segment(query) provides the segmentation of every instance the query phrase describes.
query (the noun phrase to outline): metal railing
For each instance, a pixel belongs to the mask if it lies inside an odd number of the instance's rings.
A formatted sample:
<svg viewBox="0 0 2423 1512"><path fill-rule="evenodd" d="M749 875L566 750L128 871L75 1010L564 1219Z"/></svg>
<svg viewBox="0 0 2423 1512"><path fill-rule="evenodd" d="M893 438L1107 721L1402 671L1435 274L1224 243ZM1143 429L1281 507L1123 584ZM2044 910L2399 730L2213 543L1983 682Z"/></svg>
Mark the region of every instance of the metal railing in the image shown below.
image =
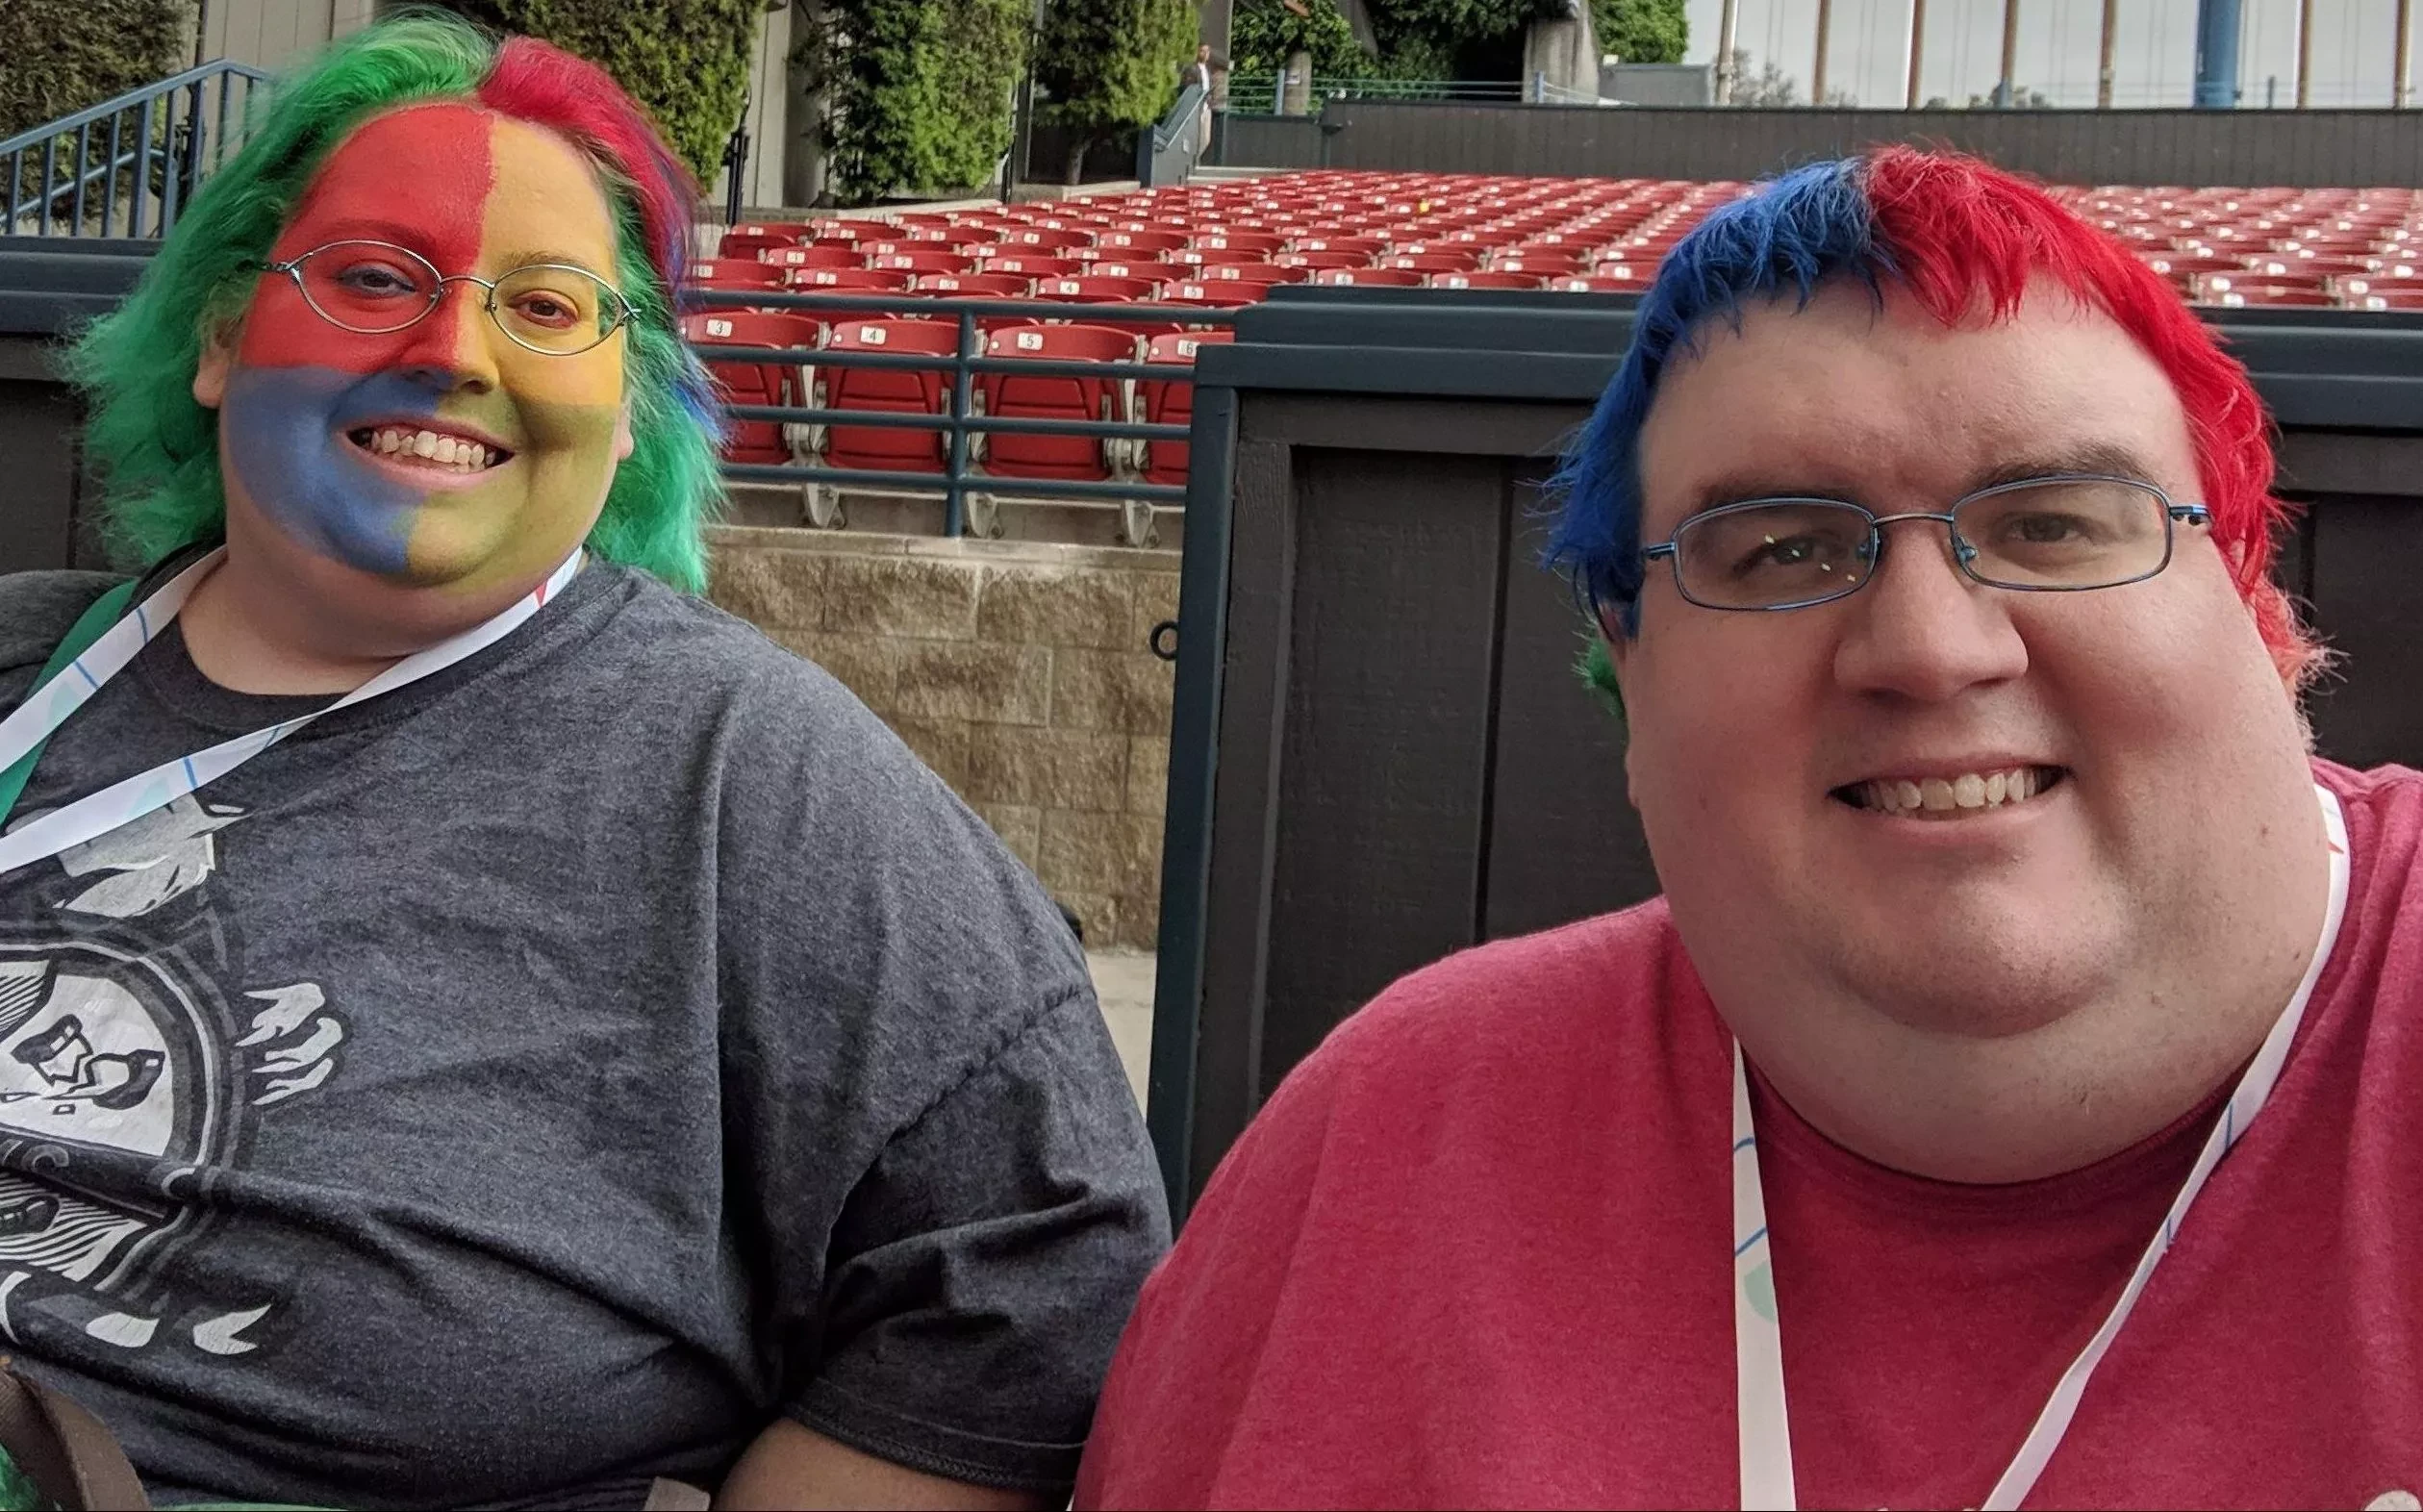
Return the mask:
<svg viewBox="0 0 2423 1512"><path fill-rule="evenodd" d="M1200 84L1188 85L1164 119L1139 132L1137 146L1137 178L1144 189L1185 182L1209 146L1205 104L1209 93Z"/></svg>
<svg viewBox="0 0 2423 1512"><path fill-rule="evenodd" d="M170 229L199 185L250 132L256 91L269 74L222 60L197 67L0 141L0 172L6 172L6 217L0 217L0 235L158 238Z"/></svg>
<svg viewBox="0 0 2423 1512"><path fill-rule="evenodd" d="M684 314L719 309L753 309L881 316L955 319L958 334L954 355L691 342L705 361L817 368L943 372L948 374L944 413L850 410L809 405L725 404L723 412L733 419L804 425L911 429L942 432L948 440L945 466L938 472L890 471L805 464L723 463L721 472L730 481L748 484L826 486L890 492L941 493L945 503L945 533L955 538L969 532L972 498L1063 499L1134 506L1183 505L1184 486L1123 480L1063 480L994 475L974 469L970 438L978 435L1044 435L1156 441L1187 441L1189 426L1127 420L1068 420L985 415L975 405L975 377L992 374L1126 380L1194 380L1192 365L986 357L978 338L978 319L1022 315L1038 322L1087 323L1088 313L1104 321L1232 326L1236 311L1143 303L1091 306L1016 299L942 299L894 293L851 294L691 288L680 296Z"/></svg>
<svg viewBox="0 0 2423 1512"><path fill-rule="evenodd" d="M1325 102L1331 99L1359 99L1399 101L1524 103L1534 98L1527 80L1467 81L1331 77L1316 75L1310 79L1308 112L1317 113ZM1234 105L1258 107L1267 100L1273 113L1288 114L1286 96L1291 78L1284 72L1271 75L1232 75L1228 81L1230 100Z"/></svg>

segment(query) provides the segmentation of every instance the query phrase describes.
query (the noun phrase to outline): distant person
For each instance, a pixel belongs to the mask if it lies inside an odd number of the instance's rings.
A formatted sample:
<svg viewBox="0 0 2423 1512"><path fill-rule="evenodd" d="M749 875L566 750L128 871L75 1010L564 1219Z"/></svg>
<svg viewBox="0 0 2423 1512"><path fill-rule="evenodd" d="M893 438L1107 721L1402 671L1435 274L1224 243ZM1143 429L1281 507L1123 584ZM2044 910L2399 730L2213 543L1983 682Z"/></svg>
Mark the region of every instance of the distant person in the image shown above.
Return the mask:
<svg viewBox="0 0 2423 1512"><path fill-rule="evenodd" d="M1226 86L1229 64L1225 58L1216 56L1209 42L1199 43L1194 59L1182 68L1180 90L1199 88L1204 91L1204 99L1198 116L1198 156L1209 150L1212 139L1213 112L1226 109Z"/></svg>
<svg viewBox="0 0 2423 1512"><path fill-rule="evenodd" d="M2321 653L2270 576L2280 524L2265 415L2243 370L2157 274L2036 189L1972 160L1899 149L1804 168L1716 213L1671 252L1638 313L1632 347L1569 460L1554 553L1593 602L1628 717L1624 769L1665 895L1629 911L1474 949L1398 982L1295 1070L1229 1152L1138 1306L1097 1413L1078 1506L2416 1507L2423 1454L2423 773L2351 769L2311 756L2298 698Z"/></svg>
<svg viewBox="0 0 2423 1512"><path fill-rule="evenodd" d="M374 1505L1044 1506L1064 1501L1115 1336L1168 1231L1153 1156L1070 929L1005 846L837 682L698 597L718 485L711 388L672 320L695 190L641 109L593 64L434 15L369 26L290 78L160 245L135 292L79 348L106 526L135 571L0 577L0 1323L12 1368L90 1408L160 1502Z"/></svg>

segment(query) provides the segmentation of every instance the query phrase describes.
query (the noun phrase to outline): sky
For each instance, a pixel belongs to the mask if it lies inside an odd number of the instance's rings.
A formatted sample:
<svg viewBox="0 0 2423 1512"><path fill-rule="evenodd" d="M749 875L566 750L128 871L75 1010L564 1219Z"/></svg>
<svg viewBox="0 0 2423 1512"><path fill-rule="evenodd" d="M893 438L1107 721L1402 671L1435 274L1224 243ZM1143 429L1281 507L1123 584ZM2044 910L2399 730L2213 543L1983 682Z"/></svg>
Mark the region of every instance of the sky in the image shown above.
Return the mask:
<svg viewBox="0 0 2423 1512"><path fill-rule="evenodd" d="M2388 106L2393 85L2394 0L2315 0L2310 102L2316 106ZM2192 98L2197 0L2120 0L2113 99L2116 106L2186 106ZM2045 93L2058 106L2095 105L2103 0L2021 0L2017 84ZM1828 87L1847 88L1865 106L1899 107L1904 103L1910 0L1833 0ZM1921 97L1942 96L1956 104L1991 91L1999 75L2004 0L1928 0ZM2244 107L2293 106L2298 0L2241 0L2240 81ZM1737 39L1756 69L1772 58L1807 91L1814 50L1817 0L1738 0ZM1691 62L1712 62L1717 45L1722 0L1688 0ZM2415 29L2423 33L2423 0L2416 0Z"/></svg>

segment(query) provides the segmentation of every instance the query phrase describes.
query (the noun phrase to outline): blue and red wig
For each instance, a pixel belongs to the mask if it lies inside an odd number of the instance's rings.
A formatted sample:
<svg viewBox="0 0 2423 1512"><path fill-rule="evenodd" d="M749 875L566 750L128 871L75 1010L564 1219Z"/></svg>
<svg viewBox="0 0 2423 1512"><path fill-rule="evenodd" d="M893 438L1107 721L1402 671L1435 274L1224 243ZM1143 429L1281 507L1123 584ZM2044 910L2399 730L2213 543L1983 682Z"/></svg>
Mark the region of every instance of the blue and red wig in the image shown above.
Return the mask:
<svg viewBox="0 0 2423 1512"><path fill-rule="evenodd" d="M2322 653L2269 573L2287 507L2271 492L2274 468L2267 416L2243 368L2161 277L2033 185L1970 158L1893 146L1859 157L1809 165L1775 179L1717 212L1673 248L1640 305L1630 346L1590 421L1568 451L1554 486L1564 501L1548 552L1550 564L1567 573L1609 634L1636 634L1643 575L1638 440L1670 357L1712 317L1733 318L1747 302L1787 297L1805 304L1822 284L1846 280L1907 295L1947 327L2010 318L2032 278L2047 278L2119 323L2166 373L2188 416L2205 503L2238 589L2283 676L2298 687L2319 667Z"/></svg>

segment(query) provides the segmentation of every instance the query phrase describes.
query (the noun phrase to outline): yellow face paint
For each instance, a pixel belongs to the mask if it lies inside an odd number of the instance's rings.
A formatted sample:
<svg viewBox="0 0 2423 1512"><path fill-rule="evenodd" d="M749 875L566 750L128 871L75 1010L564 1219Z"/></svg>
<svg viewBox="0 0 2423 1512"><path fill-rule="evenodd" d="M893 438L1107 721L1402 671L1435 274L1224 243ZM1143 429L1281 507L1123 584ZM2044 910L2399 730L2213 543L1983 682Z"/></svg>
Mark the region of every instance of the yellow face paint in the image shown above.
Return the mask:
<svg viewBox="0 0 2423 1512"><path fill-rule="evenodd" d="M512 340L484 311L483 290L456 285L458 290L428 322L446 321L454 334L456 379L438 403L439 430L450 421L498 440L513 455L467 487L432 493L415 520L407 542L408 575L417 583L480 590L540 579L585 539L597 517L625 441L623 331L586 352L563 356L533 351ZM617 285L616 237L609 205L593 167L570 142L546 130L500 116L488 121L492 184L484 203L477 268L468 269L489 280L534 263L572 264Z"/></svg>

